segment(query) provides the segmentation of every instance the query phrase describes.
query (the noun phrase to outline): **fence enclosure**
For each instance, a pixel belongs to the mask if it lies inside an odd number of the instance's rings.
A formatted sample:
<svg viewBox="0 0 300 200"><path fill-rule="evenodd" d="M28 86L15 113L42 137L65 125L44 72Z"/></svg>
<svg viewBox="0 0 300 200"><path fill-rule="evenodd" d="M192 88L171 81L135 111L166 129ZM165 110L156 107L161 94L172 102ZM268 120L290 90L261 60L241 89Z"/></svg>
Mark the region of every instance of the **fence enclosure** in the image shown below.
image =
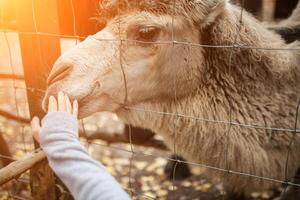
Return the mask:
<svg viewBox="0 0 300 200"><path fill-rule="evenodd" d="M2 23L0 27L5 35L10 31L6 27L13 27L19 34L19 40L21 51L22 60L24 72L24 77L19 75L21 80L25 79L28 104L31 117L36 116L42 118L45 114L41 107L41 99L46 88L46 79L49 72L55 61L61 54L60 39L63 34L67 37L78 39L82 38L89 33L95 28L94 23L89 23L89 19L93 12L87 10L95 5L95 1L78 1L66 0L62 1L50 0L15 0L10 2L10 10L1 10L2 18L4 14L10 15L15 19L15 23L9 25ZM57 181L55 177L44 158L40 163L33 166L30 172L30 184L33 199L47 199L51 200L58 199L56 185ZM14 73L14 68L11 61L11 67L13 74L1 74L1 78L11 78L16 79L18 75ZM14 89L16 93L19 88L14 83ZM77 28L76 22L84 27ZM7 39L8 48L12 48ZM10 51L10 60L14 59ZM38 144L35 141L35 147L39 148ZM17 107L17 102L15 102ZM17 112L18 117L20 117Z"/></svg>
<svg viewBox="0 0 300 200"><path fill-rule="evenodd" d="M97 22L90 19L97 14L97 0L14 0L13 8L15 12L15 23L8 25L4 23L2 14L6 12L0 8L0 33L3 33L6 40L8 50L10 53L10 67L13 74L0 74L0 79L14 79L13 88L16 96L19 90L25 90L29 107L30 117L39 116L41 119L45 114L40 105L46 88L46 78L52 66L56 60L61 54L62 50L61 39L72 39L78 41L82 40L88 35L95 33L101 25L97 26ZM30 168L30 185L32 198L38 200L46 199L53 200L60 199L62 195L59 190L64 187L48 166L44 154L39 151L39 146L35 142L35 150L32 157L31 155L21 162L15 161L6 168L0 169L0 183L5 183L13 179L18 179L20 175ZM131 171L132 163L137 155L141 155L145 156L156 157L156 155L143 154L142 152L135 152L132 145L137 144L141 144L147 146L152 146L162 149L167 149L164 145L158 141L149 139L151 144L145 144L141 142L131 140L131 130L129 127L128 134L128 138L123 138L102 134L99 138L112 143L116 141L119 142L129 143L131 148L122 150L130 154L129 165L129 186L128 191L137 196L141 196L145 198L154 199L153 197L137 193L131 187ZM162 158L176 163L174 173L176 173L176 165L183 163L220 172L226 174L232 174L285 184L299 187L300 185L284 180L276 180L269 177L261 177L254 174L249 174L227 169L219 168L213 166L209 166L204 163L195 163L183 161L172 158ZM11 52L11 46L6 36L11 32L16 32L18 35L21 52L24 75L16 74L12 62L14 58ZM227 121L212 121L215 123L225 124L231 126L242 126L247 128L262 129L272 129L272 128L253 125L239 124L227 119L223 119ZM150 112L159 115L170 115L179 118L185 118L193 120L206 121L210 119L202 119L191 116L186 116L175 113L167 113L156 111L143 110L143 112ZM11 116L7 113L0 114L10 119L15 120L24 124L28 124L29 120L18 112L18 103L15 97L17 116ZM178 41L167 41L174 44L192 45L201 47L201 44L188 44ZM225 47L235 50L242 47L238 44L233 44ZM16 82L21 80L26 82L26 88L20 88ZM12 166L22 168L19 172L12 172L10 169ZM243 9L242 7L240 22L242 26ZM0 144L6 145L4 141L0 137ZM296 126L296 130L288 130L291 132L299 133ZM21 199L21 197L11 195L12 198ZM88 140L87 145L94 145ZM291 49L291 51L299 51L299 49ZM208 48L221 48L211 46ZM85 134L83 121L83 134ZM104 145L104 149L109 147ZM9 178L6 177L10 174Z"/></svg>

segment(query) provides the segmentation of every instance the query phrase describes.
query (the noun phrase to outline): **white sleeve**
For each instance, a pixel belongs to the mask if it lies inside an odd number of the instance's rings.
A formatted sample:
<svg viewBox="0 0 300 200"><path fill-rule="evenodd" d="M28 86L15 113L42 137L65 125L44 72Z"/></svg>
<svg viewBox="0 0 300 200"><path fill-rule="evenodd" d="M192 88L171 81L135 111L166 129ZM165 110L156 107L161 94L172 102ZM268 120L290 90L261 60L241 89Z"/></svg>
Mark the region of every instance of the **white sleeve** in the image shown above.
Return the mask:
<svg viewBox="0 0 300 200"><path fill-rule="evenodd" d="M70 191L76 200L126 200L130 199L129 195L123 190L119 184L105 169L100 163L92 159L84 148L80 143L78 139L78 123L76 119L68 113L62 112L54 112L46 115L42 122L42 128L40 134L40 139L41 145L47 156L50 166L57 175L64 183Z"/></svg>

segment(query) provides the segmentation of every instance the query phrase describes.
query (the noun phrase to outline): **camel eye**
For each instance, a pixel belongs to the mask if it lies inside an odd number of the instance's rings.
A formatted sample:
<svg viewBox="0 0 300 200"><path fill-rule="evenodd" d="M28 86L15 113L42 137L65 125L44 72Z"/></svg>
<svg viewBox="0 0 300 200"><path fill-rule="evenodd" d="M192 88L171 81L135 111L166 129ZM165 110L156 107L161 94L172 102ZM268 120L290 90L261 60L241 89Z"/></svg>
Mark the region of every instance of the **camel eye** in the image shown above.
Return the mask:
<svg viewBox="0 0 300 200"><path fill-rule="evenodd" d="M153 42L157 41L158 38L161 30L159 27L149 26L142 26L144 27L140 27L137 31L138 31L136 36L136 40L142 41L145 42Z"/></svg>

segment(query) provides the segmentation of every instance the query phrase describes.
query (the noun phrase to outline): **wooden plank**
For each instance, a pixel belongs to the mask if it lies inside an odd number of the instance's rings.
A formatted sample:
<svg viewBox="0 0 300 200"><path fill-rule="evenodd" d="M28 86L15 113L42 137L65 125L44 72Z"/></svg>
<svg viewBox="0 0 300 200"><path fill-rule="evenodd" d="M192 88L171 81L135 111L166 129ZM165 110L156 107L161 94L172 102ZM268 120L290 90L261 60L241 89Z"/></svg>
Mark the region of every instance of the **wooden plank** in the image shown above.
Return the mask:
<svg viewBox="0 0 300 200"><path fill-rule="evenodd" d="M19 160L12 162L5 167L0 170L0 185L7 183L7 182L17 178L25 172L31 168L35 165L40 162L44 162L46 157L44 152L40 150L38 151L33 153L25 156L25 157Z"/></svg>
<svg viewBox="0 0 300 200"><path fill-rule="evenodd" d="M4 74L0 73L0 79L8 79L19 80L23 81L24 80L24 76L20 75L10 74ZM8 69L11 67L5 67L4 68Z"/></svg>
<svg viewBox="0 0 300 200"><path fill-rule="evenodd" d="M37 35L19 34L20 43L24 70L24 75L27 89L27 95L29 106L31 116L39 116L41 119L44 115L44 112L41 108L41 98L43 97L46 86L46 78L53 64L60 54L60 45L59 38L55 37ZM38 32L59 34L59 23L57 11L57 1L53 0L13 0L15 1L17 17L17 26L19 32ZM49 166L44 163L40 163L30 170L32 198L36 200L43 200L41 199L53 200L57 199L55 187L55 177ZM38 147L38 146L35 142L35 146Z"/></svg>
<svg viewBox="0 0 300 200"><path fill-rule="evenodd" d="M26 124L30 124L30 119L28 119L24 117L18 116L15 114L13 114L9 112L5 111L1 109L0 110L0 115L1 117L5 117L6 119L15 121L19 123Z"/></svg>

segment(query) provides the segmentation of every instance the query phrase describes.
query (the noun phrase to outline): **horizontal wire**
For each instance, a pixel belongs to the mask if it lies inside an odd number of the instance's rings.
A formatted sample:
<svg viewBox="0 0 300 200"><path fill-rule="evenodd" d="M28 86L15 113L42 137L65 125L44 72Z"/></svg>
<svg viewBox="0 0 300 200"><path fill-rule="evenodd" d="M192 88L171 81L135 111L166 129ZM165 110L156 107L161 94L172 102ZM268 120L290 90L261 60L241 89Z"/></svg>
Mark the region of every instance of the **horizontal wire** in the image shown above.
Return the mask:
<svg viewBox="0 0 300 200"><path fill-rule="evenodd" d="M129 153L134 153L136 157L137 155L146 156L150 156L156 158L161 158L165 159L169 161L174 161L179 163L183 163L204 168L218 171L236 175L240 175L248 177L250 177L267 181L284 184L294 186L300 187L300 184L293 183L288 181L284 181L272 178L255 175L247 173L240 172L232 170L224 169L225 168L216 167L205 164L192 162L175 159L168 157L155 155L138 151L136 151L132 152L131 150L127 150L122 148L109 146L102 144L94 142L89 141L89 143L111 149L116 150L117 150Z"/></svg>
<svg viewBox="0 0 300 200"><path fill-rule="evenodd" d="M14 199L23 200L29 200L25 198L17 195L11 194L10 193L9 197L13 197Z"/></svg>
<svg viewBox="0 0 300 200"><path fill-rule="evenodd" d="M164 158L170 161L175 161L178 163L183 163L206 168L219 171L237 175L245 176L278 183L300 187L300 184L296 184L291 182L278 180L276 179L254 175L246 173L225 169L204 164L185 161L174 159L168 157L153 155L148 153L140 152L135 152L132 147L130 151L122 148L117 148L89 141L89 144L99 145L103 147L110 148L117 150L125 151L132 154L137 155L150 156L156 158ZM135 40L123 39L113 40L115 39L102 39L96 38L92 36L92 38L99 41L112 42L133 42L143 44L174 44L191 46L205 48L232 48L254 50L252 49L261 50L284 51L299 51L300 48L273 48L255 47L236 44L232 45L206 45L194 43L177 41L167 41L147 42ZM160 115L173 116L207 122L215 123L226 124L234 126L238 126L248 128L268 130L275 131L280 131L298 133L300 132L300 130L296 130L281 128L275 128L256 125L250 125L237 123L237 122L207 119L175 113L171 113L142 109L131 107L126 107L126 109L145 112L152 113ZM17 32L18 34L29 35L34 35L54 37L72 39L85 39L86 37L79 36L75 35L65 35L50 33L37 32ZM23 88L15 86L14 89L22 89L29 90L33 92L38 92L45 93L45 90L38 89L34 88ZM133 193L151 199L157 199L150 196L134 191L133 188L123 188L129 190ZM15 195L9 195L14 198L22 200L26 198ZM7 30L1 30L4 32L10 32ZM2 156L7 158L12 159L10 157ZM131 147L134 144L130 143ZM21 180L18 181L22 182Z"/></svg>
<svg viewBox="0 0 300 200"><path fill-rule="evenodd" d="M277 179L266 177L255 175L247 173L240 172L232 170L224 169L225 168L216 167L205 164L192 162L175 159L169 157L153 155L154 154L146 153L138 151L127 150L119 147L115 147L102 144L90 141L89 140L89 144L97 145L103 147L110 149L121 151L129 153L133 153L136 157L138 155L152 157L157 158L161 158L165 159L169 161L174 161L180 163L184 163L190 165L201 167L212 170L220 171L221 172L225 172L231 174L244 176L254 178L263 180L287 185L300 187L300 184L296 184L292 182L279 180ZM22 182L20 179L19 182ZM35 151L32 152L36 152L36 149Z"/></svg>
<svg viewBox="0 0 300 200"><path fill-rule="evenodd" d="M17 179L12 179L14 180L21 183L30 184L30 178L24 179L26 178L15 178Z"/></svg>
<svg viewBox="0 0 300 200"><path fill-rule="evenodd" d="M154 199L154 200L158 198L152 197L141 192L137 192L132 188L122 187L123 189L134 194L136 195L134 196L144 197L148 199Z"/></svg>
<svg viewBox="0 0 300 200"><path fill-rule="evenodd" d="M134 193L136 196L140 196L145 197L149 199L158 199L153 197L152 197L141 192L137 192L132 189L134 188L129 188L122 185L121 184L121 188L126 191ZM65 190L63 189L65 188L59 187L60 192L63 192L61 193L66 194L72 196L72 195L69 191Z"/></svg>
<svg viewBox="0 0 300 200"><path fill-rule="evenodd" d="M17 33L23 35L34 35L45 36L56 37L70 39L84 39L87 37L73 35L69 35L59 34L43 32L34 32L26 31L28 32L22 31L15 31L7 29L0 29L0 32L13 33Z"/></svg>
<svg viewBox="0 0 300 200"><path fill-rule="evenodd" d="M122 185L121 184L121 188L126 191L128 192L132 192L133 193L137 196L140 196L145 197L149 199L158 199L153 197L152 197L141 192L136 192L136 190L135 192L133 188L129 188ZM59 187L60 191L61 192L68 195L72 196L72 195L69 191L65 190L63 189L65 188Z"/></svg>
<svg viewBox="0 0 300 200"><path fill-rule="evenodd" d="M229 45L214 45L202 44L187 42L179 41L173 40L175 41L160 41L150 42L137 40L129 39L106 39L96 38L93 36L89 36L92 37L96 40L106 42L131 42L143 44L166 44L170 45L173 44L177 44L191 46L206 48L236 48L245 49L252 50L250 49L261 50L284 51L300 51L300 48L269 48L263 47L249 46L237 44ZM74 35L66 35L50 33L40 32L14 32L16 33L26 35L33 35L48 36L64 38L69 39L86 39L87 37L78 36ZM0 30L0 32L11 32L11 30Z"/></svg>
<svg viewBox="0 0 300 200"><path fill-rule="evenodd" d="M192 119L198 121L223 124L229 125L236 126L253 129L259 129L275 131L290 132L295 133L300 133L300 129L295 130L295 129L278 128L266 127L267 126L253 125L243 124L231 121L215 120L208 119L191 116L182 114L165 112L161 111L157 111L144 109L140 109L138 108L125 106L124 108L135 111L143 112L152 113L160 115L164 115L168 116L185 118L188 119Z"/></svg>
<svg viewBox="0 0 300 200"><path fill-rule="evenodd" d="M14 161L16 161L16 159L11 156L4 155L0 154L0 158L8 159Z"/></svg>
<svg viewBox="0 0 300 200"><path fill-rule="evenodd" d="M195 120L198 121L213 123L230 125L235 126L247 128L249 129L266 130L278 132L283 132L300 133L300 129L295 130L295 129L282 128L272 127L268 127L261 125L244 124L232 121L220 120L215 120L197 117L183 114L173 113L168 112L151 110L136 108L134 107L124 106L124 108L130 110L134 111L151 113L159 115L164 115L168 116L177 117ZM27 87L28 88L20 87L15 87L13 88L27 90L33 91L31 92L37 91L41 93L46 93L46 90L39 89ZM0 88L3 88L8 89L13 87L5 86L4 87L0 86Z"/></svg>
<svg viewBox="0 0 300 200"><path fill-rule="evenodd" d="M28 87L14 86L0 86L0 90L1 88L4 89L13 89L11 88L16 89L25 90L29 91L34 92L46 93L46 90L35 88Z"/></svg>

